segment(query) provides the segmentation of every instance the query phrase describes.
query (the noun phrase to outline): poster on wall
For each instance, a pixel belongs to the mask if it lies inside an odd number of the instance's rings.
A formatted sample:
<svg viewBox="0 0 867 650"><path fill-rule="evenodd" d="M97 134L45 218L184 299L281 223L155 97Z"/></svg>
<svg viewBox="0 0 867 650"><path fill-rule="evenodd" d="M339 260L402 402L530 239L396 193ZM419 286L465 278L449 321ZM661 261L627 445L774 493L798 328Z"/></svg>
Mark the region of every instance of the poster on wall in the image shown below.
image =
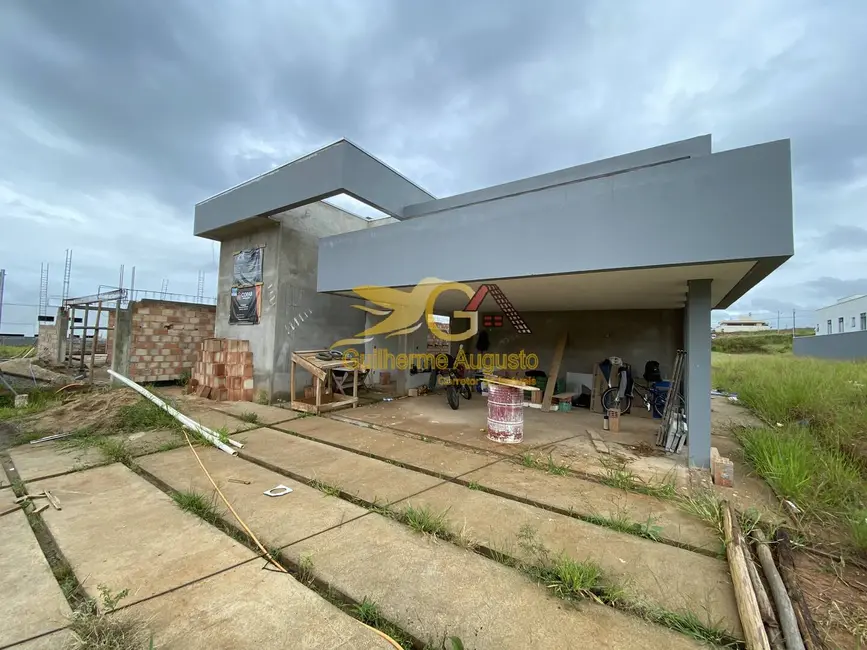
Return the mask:
<svg viewBox="0 0 867 650"><path fill-rule="evenodd" d="M241 251L234 254L233 277L233 286L240 287L254 285L263 282L263 248L254 248Z"/></svg>
<svg viewBox="0 0 867 650"><path fill-rule="evenodd" d="M245 287L233 287L231 290L231 302L229 320L229 324L238 324L247 325L258 324L260 316L261 294L261 286L249 286Z"/></svg>

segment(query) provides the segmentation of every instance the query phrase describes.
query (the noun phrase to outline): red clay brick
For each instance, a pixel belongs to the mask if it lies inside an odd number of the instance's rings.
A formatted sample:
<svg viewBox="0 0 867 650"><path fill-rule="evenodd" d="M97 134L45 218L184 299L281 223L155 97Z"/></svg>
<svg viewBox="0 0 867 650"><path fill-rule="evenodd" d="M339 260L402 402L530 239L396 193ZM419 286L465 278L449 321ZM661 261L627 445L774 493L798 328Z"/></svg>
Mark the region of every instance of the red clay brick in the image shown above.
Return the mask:
<svg viewBox="0 0 867 650"><path fill-rule="evenodd" d="M249 390L245 388L243 392L244 392L244 400L247 401L253 401L254 397L254 389L250 388Z"/></svg>
<svg viewBox="0 0 867 650"><path fill-rule="evenodd" d="M252 378L253 376L253 365L251 364L245 364L243 367L243 377L246 378Z"/></svg>

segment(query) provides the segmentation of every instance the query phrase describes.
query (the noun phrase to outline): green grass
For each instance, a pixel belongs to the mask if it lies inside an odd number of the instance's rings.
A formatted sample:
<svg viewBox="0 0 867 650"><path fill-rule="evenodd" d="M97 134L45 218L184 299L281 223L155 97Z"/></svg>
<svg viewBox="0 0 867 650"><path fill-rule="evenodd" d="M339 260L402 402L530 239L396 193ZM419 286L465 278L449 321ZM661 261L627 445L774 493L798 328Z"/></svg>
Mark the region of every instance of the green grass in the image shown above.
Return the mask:
<svg viewBox="0 0 867 650"><path fill-rule="evenodd" d="M109 436L100 432L95 425L78 429L73 436L59 441L61 448L72 448L85 449L94 447L100 450L107 462L119 462L127 465L131 465L134 457L132 451L128 448L125 440Z"/></svg>
<svg viewBox="0 0 867 650"><path fill-rule="evenodd" d="M216 501L214 497L210 499L203 494L191 491L180 491L172 494L172 498L178 507L199 517L208 523L215 524L220 520L220 516L216 506Z"/></svg>
<svg viewBox="0 0 867 650"><path fill-rule="evenodd" d="M341 487L333 485L317 480L311 482L311 486L317 489L327 496L339 497L341 493Z"/></svg>
<svg viewBox="0 0 867 650"><path fill-rule="evenodd" d="M27 345L22 346L0 345L0 359L7 359L21 355L31 347L35 347Z"/></svg>
<svg viewBox="0 0 867 650"><path fill-rule="evenodd" d="M14 407L14 396L7 393L0 395L0 421L11 420L24 417L38 413L46 409L59 401L55 391L43 388L34 387L27 392L28 398L28 406L21 408Z"/></svg>
<svg viewBox="0 0 867 650"><path fill-rule="evenodd" d="M400 520L415 531L428 534L434 537L444 538L448 538L452 535L447 522L447 510L436 514L428 506L418 507L408 505L404 510L399 513Z"/></svg>
<svg viewBox="0 0 867 650"><path fill-rule="evenodd" d="M712 342L712 351L733 354L761 354L768 355L792 353L793 332L789 331L772 331L718 334ZM796 336L808 336L814 334L813 328L798 328Z"/></svg>
<svg viewBox="0 0 867 650"><path fill-rule="evenodd" d="M601 582L603 573L601 568L597 563L590 561L576 561L565 556L561 556L548 566L540 567L538 577L554 594L563 599L582 598L592 597L597 592L602 590Z"/></svg>
<svg viewBox="0 0 867 650"><path fill-rule="evenodd" d="M615 456L601 458L604 474L601 481L605 484L616 488L662 498L670 499L676 496L675 482L673 475L658 483L650 483L641 479L628 467L629 461L623 458Z"/></svg>
<svg viewBox="0 0 867 650"><path fill-rule="evenodd" d="M791 500L804 512L807 519L825 525L834 524L856 548L867 550L867 525L860 515L867 507L867 363L830 361L806 358L714 355L714 387L737 393L739 402L755 413L766 426L736 430L735 434L743 445L745 457L782 498Z"/></svg>
<svg viewBox="0 0 867 650"><path fill-rule="evenodd" d="M158 429L181 429L181 424L172 416L147 399L143 398L137 402L120 406L108 426L112 432L137 432Z"/></svg>
<svg viewBox="0 0 867 650"><path fill-rule="evenodd" d="M361 603L356 604L350 607L350 613L360 621L383 632L396 641L402 647L408 649L413 648L413 640L408 635L385 619L381 613L378 605L374 600L364 597Z"/></svg>
<svg viewBox="0 0 867 650"><path fill-rule="evenodd" d="M469 490L482 490L482 486L477 482L473 481L470 481L467 486Z"/></svg>
<svg viewBox="0 0 867 650"><path fill-rule="evenodd" d="M257 424L259 421L259 417L256 413L250 412L243 412L239 417L242 421L253 424Z"/></svg>
<svg viewBox="0 0 867 650"><path fill-rule="evenodd" d="M565 475L569 474L569 465L559 465L553 458L550 453L545 460L541 460L529 452L524 452L520 458L520 464L525 467L539 469L543 470L552 475Z"/></svg>
<svg viewBox="0 0 867 650"><path fill-rule="evenodd" d="M66 647L70 650L144 650L154 647L153 638L145 621L128 610L120 612L114 612L121 600L128 595L128 589L115 594L103 585L99 585L101 597L99 601L95 599L89 599L74 611L70 618L71 639Z"/></svg>
<svg viewBox="0 0 867 650"><path fill-rule="evenodd" d="M607 517L599 515L585 515L580 518L596 525L603 526L618 531L657 541L661 539L662 527L656 524L653 518L649 517L647 521L642 523L635 522L631 520L624 514L620 514L614 517Z"/></svg>

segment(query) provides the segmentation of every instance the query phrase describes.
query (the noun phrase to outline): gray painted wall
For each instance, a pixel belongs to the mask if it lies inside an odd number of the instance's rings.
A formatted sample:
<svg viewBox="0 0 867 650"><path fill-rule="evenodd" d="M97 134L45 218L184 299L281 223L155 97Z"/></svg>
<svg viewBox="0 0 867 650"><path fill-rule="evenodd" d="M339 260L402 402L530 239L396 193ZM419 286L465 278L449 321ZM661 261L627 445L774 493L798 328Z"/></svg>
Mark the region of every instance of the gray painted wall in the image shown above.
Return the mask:
<svg viewBox="0 0 867 650"><path fill-rule="evenodd" d="M611 174L685 158L711 154L712 142L710 134L694 138L617 156L482 189L406 207L403 212L405 219L468 205L472 203L497 199L516 194Z"/></svg>
<svg viewBox="0 0 867 650"><path fill-rule="evenodd" d="M793 352L796 356L843 360L867 359L867 331L858 331L829 335L797 337L793 341Z"/></svg>
<svg viewBox="0 0 867 650"><path fill-rule="evenodd" d="M466 282L514 277L749 259L793 255L793 243L790 142L779 141L661 165L590 181L585 181L447 210L438 214L320 240L318 291L344 291L359 285L409 286L431 276ZM615 256L611 251L612 233L629 233L616 240L620 250ZM389 259L389 264L370 264L370 260Z"/></svg>
<svg viewBox="0 0 867 650"><path fill-rule="evenodd" d="M404 205L430 200L431 195L386 165L346 140L342 140L201 202L195 206L194 235L223 240L220 229L259 216L273 215L338 194L346 193L390 215L401 217Z"/></svg>

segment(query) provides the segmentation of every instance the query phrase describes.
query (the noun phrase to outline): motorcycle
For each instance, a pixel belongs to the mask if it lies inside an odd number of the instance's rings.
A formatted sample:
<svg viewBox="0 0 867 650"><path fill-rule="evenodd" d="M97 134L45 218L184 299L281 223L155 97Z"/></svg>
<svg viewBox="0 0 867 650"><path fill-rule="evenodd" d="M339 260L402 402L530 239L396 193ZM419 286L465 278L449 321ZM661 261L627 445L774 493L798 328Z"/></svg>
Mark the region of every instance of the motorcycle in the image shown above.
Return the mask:
<svg viewBox="0 0 867 650"><path fill-rule="evenodd" d="M446 398L449 405L453 410L457 410L460 405L460 398L471 399L472 395L472 391L467 378L466 369L462 366L456 366L455 360L451 355L447 355L448 361L448 368L436 372L439 383L445 385Z"/></svg>

